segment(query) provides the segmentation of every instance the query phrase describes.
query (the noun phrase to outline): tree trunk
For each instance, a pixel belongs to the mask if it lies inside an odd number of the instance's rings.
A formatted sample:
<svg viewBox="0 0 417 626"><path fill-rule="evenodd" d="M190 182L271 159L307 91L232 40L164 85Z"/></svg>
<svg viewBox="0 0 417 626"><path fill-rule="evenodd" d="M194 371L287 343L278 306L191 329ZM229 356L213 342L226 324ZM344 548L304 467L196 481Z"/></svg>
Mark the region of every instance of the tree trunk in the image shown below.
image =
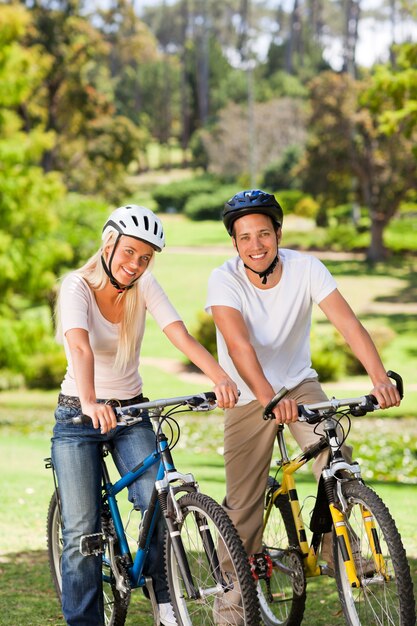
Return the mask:
<svg viewBox="0 0 417 626"><path fill-rule="evenodd" d="M343 51L343 66L341 70L356 78L356 50L358 38L358 29L360 13L360 0L345 0L346 7L345 16L344 48Z"/></svg>
<svg viewBox="0 0 417 626"><path fill-rule="evenodd" d="M182 0L181 7L182 29L182 47L180 60L181 60L180 94L181 102L181 118L182 122L181 139L181 146L184 153L184 162L185 160L185 152L188 147L190 136L190 108L187 75L187 35L189 15L188 4L188 0Z"/></svg>
<svg viewBox="0 0 417 626"><path fill-rule="evenodd" d="M299 0L294 0L293 10L291 14L289 38L287 42L286 48L285 61L285 71L290 74L294 74L294 53L298 48L298 43L300 35L301 27L301 23L299 9Z"/></svg>
<svg viewBox="0 0 417 626"><path fill-rule="evenodd" d="M199 16L201 17L201 24L198 30L198 34L196 51L197 55L197 73L196 80L197 86L198 108L200 126L204 126L208 120L209 108L209 28L206 3L204 0L200 4Z"/></svg>
<svg viewBox="0 0 417 626"><path fill-rule="evenodd" d="M388 252L383 243L383 235L387 222L384 215L380 214L377 210L376 211L371 212L371 241L366 256L367 260L372 263L385 260L388 256Z"/></svg>

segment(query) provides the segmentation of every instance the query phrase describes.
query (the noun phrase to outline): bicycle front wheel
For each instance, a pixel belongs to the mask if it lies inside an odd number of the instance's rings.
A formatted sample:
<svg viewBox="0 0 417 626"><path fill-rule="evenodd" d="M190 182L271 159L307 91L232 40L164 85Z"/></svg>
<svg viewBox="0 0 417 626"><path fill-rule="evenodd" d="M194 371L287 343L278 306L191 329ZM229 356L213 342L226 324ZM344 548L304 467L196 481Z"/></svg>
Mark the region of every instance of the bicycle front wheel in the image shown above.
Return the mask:
<svg viewBox="0 0 417 626"><path fill-rule="evenodd" d="M416 623L416 618L412 579L404 548L398 531L389 511L377 494L371 489L361 483L353 481L345 483L341 488L348 507L345 519L349 535L358 578L360 582L360 588L352 588L349 583L342 555L342 549L334 534L334 555L336 580L341 603L346 622L350 626L409 626Z"/></svg>
<svg viewBox="0 0 417 626"><path fill-rule="evenodd" d="M180 536L190 571L195 592L194 597L187 592L187 583L183 580L174 550L173 540L167 532L165 550L167 576L172 603L180 626L225 624L244 626L256 626L260 623L259 610L255 586L248 560L241 541L231 521L221 506L208 496L200 493L190 493L182 496L178 501L182 516L182 521L179 527Z"/></svg>
<svg viewBox="0 0 417 626"><path fill-rule="evenodd" d="M51 498L48 509L47 520L47 545L49 566L53 583L59 600L61 603L62 591L62 571L61 567L63 546L62 531L62 523L57 493L55 491ZM116 587L115 578L108 553L108 543L106 543L103 555L103 590L104 620L105 626L123 626L125 623L129 598L125 596L130 594L130 587L126 593L120 593ZM109 526L109 522L102 519L103 526ZM120 580L121 573L117 572ZM115 558L118 559L116 547L116 553ZM126 585L128 584L126 575Z"/></svg>
<svg viewBox="0 0 417 626"><path fill-rule="evenodd" d="M298 537L289 500L286 495L280 494L274 499L273 495L279 485L273 477L269 476L267 486L265 501L266 509L262 542L264 552L272 563L272 573L270 577L258 580L258 593L262 619L265 626L299 626L303 619L306 600L306 581L303 563L298 547Z"/></svg>

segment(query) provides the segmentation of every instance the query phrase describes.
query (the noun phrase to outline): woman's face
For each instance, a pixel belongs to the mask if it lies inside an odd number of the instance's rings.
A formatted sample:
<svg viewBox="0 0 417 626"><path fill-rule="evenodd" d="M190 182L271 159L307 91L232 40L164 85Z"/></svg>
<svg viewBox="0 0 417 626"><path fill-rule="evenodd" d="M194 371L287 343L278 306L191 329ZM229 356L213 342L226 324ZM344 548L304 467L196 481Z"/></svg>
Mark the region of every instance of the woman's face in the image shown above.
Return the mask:
<svg viewBox="0 0 417 626"><path fill-rule="evenodd" d="M111 264L111 272L118 283L123 286L127 286L133 281L137 280L147 269L154 254L154 249L150 244L128 236L122 235L117 244L116 249ZM107 264L109 262L114 245L108 245L105 250L107 255Z"/></svg>

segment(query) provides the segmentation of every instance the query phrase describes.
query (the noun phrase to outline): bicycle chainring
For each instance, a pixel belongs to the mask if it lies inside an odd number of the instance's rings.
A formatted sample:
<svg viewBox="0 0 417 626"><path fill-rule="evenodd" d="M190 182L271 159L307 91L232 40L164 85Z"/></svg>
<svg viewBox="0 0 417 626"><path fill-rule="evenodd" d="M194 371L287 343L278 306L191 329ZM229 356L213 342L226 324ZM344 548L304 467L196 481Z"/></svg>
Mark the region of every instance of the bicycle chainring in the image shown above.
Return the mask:
<svg viewBox="0 0 417 626"><path fill-rule="evenodd" d="M292 583L294 591L297 596L301 596L305 593L306 587L306 581L304 567L302 558L298 550L293 548L293 549L290 548L287 558L288 558L287 564L292 571Z"/></svg>

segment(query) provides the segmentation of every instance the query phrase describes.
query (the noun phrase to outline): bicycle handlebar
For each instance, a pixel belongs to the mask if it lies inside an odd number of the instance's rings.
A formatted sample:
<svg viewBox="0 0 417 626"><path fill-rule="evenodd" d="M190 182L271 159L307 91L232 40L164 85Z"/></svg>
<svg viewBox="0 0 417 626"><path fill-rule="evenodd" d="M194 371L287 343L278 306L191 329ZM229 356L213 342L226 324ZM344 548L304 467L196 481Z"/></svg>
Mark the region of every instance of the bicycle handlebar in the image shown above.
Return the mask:
<svg viewBox="0 0 417 626"><path fill-rule="evenodd" d="M298 409L299 421L304 421L313 424L317 423L325 417L337 413L341 407L349 407L349 413L354 416L361 416L380 408L376 399L372 394L362 396L342 399L333 398L326 401L313 404L302 404L298 405ZM266 420L275 418L273 410L280 400L285 396L288 391L286 388L282 388L266 406L263 413L263 419ZM401 399L403 398L403 381L401 376L393 371L389 370L386 375L394 380Z"/></svg>
<svg viewBox="0 0 417 626"><path fill-rule="evenodd" d="M191 395L178 397L166 398L130 405L123 407L112 407L115 413L117 418L118 425L125 426L135 423L141 419L141 415L153 409L156 410L156 416L160 416L164 408L171 406L187 406L194 411L210 411L216 409L216 397L214 392L209 391ZM91 418L86 415L81 415L73 418L72 421L75 425L87 424L91 423Z"/></svg>

